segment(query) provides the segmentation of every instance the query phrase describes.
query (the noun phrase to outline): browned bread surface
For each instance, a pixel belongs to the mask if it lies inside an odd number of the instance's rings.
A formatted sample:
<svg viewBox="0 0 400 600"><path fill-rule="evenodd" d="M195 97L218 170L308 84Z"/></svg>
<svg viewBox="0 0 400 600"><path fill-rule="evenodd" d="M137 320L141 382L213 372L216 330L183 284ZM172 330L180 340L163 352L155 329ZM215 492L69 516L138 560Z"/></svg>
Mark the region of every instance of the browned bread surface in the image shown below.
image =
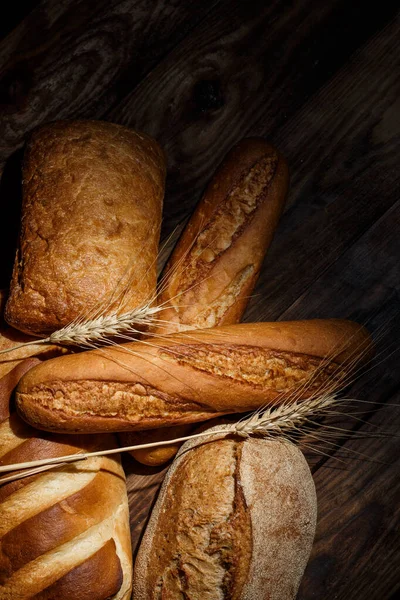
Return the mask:
<svg viewBox="0 0 400 600"><path fill-rule="evenodd" d="M33 597L34 600L55 600L61 598L67 598L71 596L71 590L73 593L73 600L100 600L114 598L120 589L122 584L123 576L119 559L116 550L115 542L111 539L105 543L103 547L81 564L75 567L47 588ZM94 579L93 573L97 574Z"/></svg>
<svg viewBox="0 0 400 600"><path fill-rule="evenodd" d="M259 600L266 597L272 600L291 600L295 596L310 553L316 525L316 496L312 477L304 457L296 447L282 440L241 439L232 437L213 441L191 440L183 446L167 474L141 544L134 570L134 600L159 600L163 598L176 599L189 596L192 600Z"/></svg>
<svg viewBox="0 0 400 600"><path fill-rule="evenodd" d="M33 343L20 348L15 348L17 345L29 342L35 342L37 339L14 329L5 323L2 315L8 294L8 290L0 290L0 352L4 350L11 350L8 352L0 355L0 380L23 360L29 357L40 355L42 359L56 356L60 354L67 353L67 349L62 347L48 344Z"/></svg>
<svg viewBox="0 0 400 600"><path fill-rule="evenodd" d="M73 598L79 600L129 600L131 585L131 555L128 508L124 473L117 458L96 457L2 485L0 480L0 600L36 598L42 600L69 600ZM0 380L0 464L3 465L49 457L61 457L68 454L104 449L115 443L113 436L56 436L39 432L22 422L15 412L9 413L9 403L14 385L24 370L29 369L39 359L28 359Z"/></svg>
<svg viewBox="0 0 400 600"><path fill-rule="evenodd" d="M271 240L286 198L288 183L287 163L278 150L260 138L241 140L228 154L216 172L177 244L162 275L158 304L167 306L159 316L161 320L154 330L159 334L233 324L240 321L257 279L263 258ZM188 434L191 429L191 425L185 426L119 434L122 445L128 446L181 437ZM177 453L179 443L168 446L136 450L131 453L139 461L148 465L158 465L168 461Z"/></svg>
<svg viewBox="0 0 400 600"><path fill-rule="evenodd" d="M370 339L365 329L356 323L342 320L316 320L310 321L243 324L177 334L153 340L151 345L136 343L52 359L34 368L23 377L17 389L17 406L24 419L40 428L71 433L134 430L194 422L208 419L221 414L254 410L268 402L276 402L296 392L298 399L308 397L335 384L336 378L340 380L357 358L358 362L370 345Z"/></svg>
<svg viewBox="0 0 400 600"><path fill-rule="evenodd" d="M40 127L32 135L24 156L22 222L19 242L5 315L8 323L24 332L43 335L60 328L100 307L103 314L113 311L128 311L151 298L155 288L157 256L165 175L165 160L162 150L152 138L112 123L89 121L61 121Z"/></svg>
<svg viewBox="0 0 400 600"><path fill-rule="evenodd" d="M168 333L191 329L197 329L235 323L240 320L257 279L265 253L271 241L285 201L288 188L288 168L285 160L278 150L260 138L248 138L238 143L228 154L211 181L193 216L184 231L165 269L159 303L168 306L159 316L165 321L155 330L159 333Z"/></svg>

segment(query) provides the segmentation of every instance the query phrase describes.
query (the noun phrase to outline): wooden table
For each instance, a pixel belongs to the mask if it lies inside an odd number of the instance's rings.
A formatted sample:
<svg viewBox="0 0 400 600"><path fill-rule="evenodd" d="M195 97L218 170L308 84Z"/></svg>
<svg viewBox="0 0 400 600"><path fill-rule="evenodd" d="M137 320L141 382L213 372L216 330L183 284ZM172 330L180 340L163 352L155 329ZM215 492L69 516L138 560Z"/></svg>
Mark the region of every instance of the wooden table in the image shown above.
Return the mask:
<svg viewBox="0 0 400 600"><path fill-rule="evenodd" d="M400 413L398 343L400 331L399 272L400 225L398 140L400 131L399 99L400 81L398 42L399 28L392 2L326 1L184 0L29 0L23 10L19 3L2 5L0 56L0 163L4 172L0 187L1 223L2 286L7 285L18 222L18 152L30 130L41 123L62 118L104 119L148 132L162 144L168 154L168 175L162 238L186 221L220 159L235 142L248 135L262 135L277 145L287 157L291 171L290 198L245 317L247 321L343 316L366 324L378 340L378 353L370 368L353 385L347 394L366 402L358 406L358 418L344 418L344 423L355 435L339 435L334 445L323 448L324 454L307 450L317 489L319 505L319 522L312 554L298 599L387 600L400 588L400 513L399 448ZM164 471L147 469L125 458L130 496L133 545L135 549ZM357 434L369 433L363 440Z"/></svg>

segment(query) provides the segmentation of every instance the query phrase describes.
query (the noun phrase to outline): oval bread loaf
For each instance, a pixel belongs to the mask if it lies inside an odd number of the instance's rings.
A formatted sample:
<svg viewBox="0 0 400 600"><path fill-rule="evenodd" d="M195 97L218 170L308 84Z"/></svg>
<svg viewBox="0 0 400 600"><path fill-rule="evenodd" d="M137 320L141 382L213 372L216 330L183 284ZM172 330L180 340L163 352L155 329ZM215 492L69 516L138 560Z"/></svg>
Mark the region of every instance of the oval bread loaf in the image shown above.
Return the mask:
<svg viewBox="0 0 400 600"><path fill-rule="evenodd" d="M124 474L117 455L113 458L94 457L43 473L0 485L0 600L128 600L131 595L132 566L127 495ZM114 436L55 436L38 432L22 421L15 412L9 413L9 400L17 381L38 359L27 359L0 380L0 464L4 465L88 451L101 450L115 444Z"/></svg>
<svg viewBox="0 0 400 600"><path fill-rule="evenodd" d="M91 312L103 314L127 312L153 299L156 280L156 264L166 168L164 154L157 142L148 136L111 123L91 121L60 121L37 128L33 133L24 154L22 219L20 237L5 314L6 321L15 328L34 335L45 335L65 326L77 318L90 316Z"/></svg>
<svg viewBox="0 0 400 600"><path fill-rule="evenodd" d="M243 439L231 437L214 441L191 440L182 447L166 476L140 546L134 570L134 600L180 600L185 597L194 600L291 600L295 597L310 554L315 531L317 509L314 483L306 461L299 449L285 440Z"/></svg>

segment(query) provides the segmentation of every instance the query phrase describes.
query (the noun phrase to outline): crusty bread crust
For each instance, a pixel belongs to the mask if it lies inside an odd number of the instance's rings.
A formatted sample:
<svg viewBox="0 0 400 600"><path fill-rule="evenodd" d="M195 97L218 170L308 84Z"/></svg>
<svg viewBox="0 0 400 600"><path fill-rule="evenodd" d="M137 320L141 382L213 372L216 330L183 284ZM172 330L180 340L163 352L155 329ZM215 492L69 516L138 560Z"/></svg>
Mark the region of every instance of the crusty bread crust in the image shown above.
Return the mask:
<svg viewBox="0 0 400 600"><path fill-rule="evenodd" d="M278 150L260 138L249 138L240 141L228 154L216 172L180 238L161 277L161 292L158 298L158 304L166 307L159 315L161 321L153 330L159 334L234 324L240 321L257 279L265 253L270 243L285 201L288 187L288 171L286 161ZM189 434L190 426L185 426L119 434L122 445L129 446L182 437ZM170 445L161 447L135 450L131 453L138 461L148 465L161 465L174 457L180 445Z"/></svg>
<svg viewBox="0 0 400 600"><path fill-rule="evenodd" d="M278 402L296 391L297 399L309 397L334 384L335 377L342 378L344 372L358 364L370 346L370 339L365 329L356 323L340 320L316 320L310 321L245 324L178 334L152 340L152 344L135 343L52 359L34 368L23 377L17 389L17 407L24 419L39 428L70 433L82 432L131 431L201 421L221 414L254 410L267 403Z"/></svg>
<svg viewBox="0 0 400 600"><path fill-rule="evenodd" d="M192 600L214 599L239 600L289 600L295 598L311 549L315 531L317 511L315 488L309 468L300 450L285 440L241 439L230 436L225 439L206 438L187 441L181 449L167 474L141 543L134 570L134 596L136 600L159 600L163 597L179 598L185 591Z"/></svg>
<svg viewBox="0 0 400 600"><path fill-rule="evenodd" d="M183 233L168 262L162 278L163 285L158 304L167 306L159 316L164 322L155 329L156 333L172 333L189 329L198 329L236 323L240 320L257 279L265 253L271 241L286 199L288 187L288 168L285 160L278 150L260 138L249 138L241 141L229 152L212 179L203 197Z"/></svg>
<svg viewBox="0 0 400 600"><path fill-rule="evenodd" d="M165 158L159 145L150 137L111 123L91 121L62 121L40 127L32 135L24 156L22 222L19 242L5 315L6 321L19 330L37 335L45 335L66 325L78 317L88 316L92 310L100 309L102 314L130 311L153 296L156 280L156 264L165 176Z"/></svg>
<svg viewBox="0 0 400 600"><path fill-rule="evenodd" d="M130 599L132 563L129 524L129 514L124 474L117 455L113 458L98 457L12 482L0 486L0 600L27 598L70 600L91 600L95 598L109 598L113 600L126 600ZM26 424L13 412L9 415L9 402L13 389L22 373L39 361L35 358L23 361L12 371L0 380L0 464L3 465L88 451L101 450L115 444L114 436L55 436L41 434Z"/></svg>
<svg viewBox="0 0 400 600"><path fill-rule="evenodd" d="M0 290L0 352L4 350L9 350L9 352L0 355L0 379L12 370L22 361L30 357L40 355L42 359L54 357L68 352L68 348L47 344L43 344L35 343L36 338L28 335L16 330L9 326L4 322L3 315L4 308L8 294L8 290ZM17 346L29 342L29 346L13 349Z"/></svg>

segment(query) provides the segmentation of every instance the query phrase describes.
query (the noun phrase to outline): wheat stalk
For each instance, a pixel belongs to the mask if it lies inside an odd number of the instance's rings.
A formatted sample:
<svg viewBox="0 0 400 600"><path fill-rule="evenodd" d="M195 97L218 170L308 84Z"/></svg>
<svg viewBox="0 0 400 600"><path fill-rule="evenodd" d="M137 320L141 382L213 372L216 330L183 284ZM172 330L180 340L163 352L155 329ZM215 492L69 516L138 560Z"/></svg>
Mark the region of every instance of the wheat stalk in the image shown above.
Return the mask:
<svg viewBox="0 0 400 600"><path fill-rule="evenodd" d="M173 439L99 451L87 453L81 453L54 458L50 458L9 465L1 466L0 473L18 471L23 471L0 479L0 485L53 468L58 468L69 463L88 459L92 457L109 455L141 449L151 448L179 443L192 439L214 436L224 436L234 434L247 438L251 436L290 438L293 431L300 432L310 421L327 414L338 401L336 394L325 394L318 397L312 397L306 400L283 404L279 406L262 409L237 422L233 423L222 429L218 429L211 432L206 431Z"/></svg>
<svg viewBox="0 0 400 600"><path fill-rule="evenodd" d="M311 397L305 400L288 403L284 403L277 407L273 407L262 409L253 413L248 417L234 424L233 429L235 433L243 437L248 437L255 435L266 437L274 435L280 435L284 437L291 431L295 430L299 431L305 424L309 422L311 415L314 420L330 412L332 405L338 402L336 394L324 394L317 397Z"/></svg>
<svg viewBox="0 0 400 600"><path fill-rule="evenodd" d="M126 313L120 314L103 315L90 320L83 320L75 321L60 329L54 332L46 338L34 340L0 351L1 354L12 352L20 348L32 345L43 344L75 346L82 348L93 348L104 344L111 338L130 335L136 336L142 333L141 328L149 326L154 323L154 316L163 308L147 303Z"/></svg>
<svg viewBox="0 0 400 600"><path fill-rule="evenodd" d="M102 316L91 320L73 323L53 333L47 339L50 344L58 344L75 345L81 347L90 347L103 344L110 338L128 334L137 335L141 333L140 327L148 326L153 323L153 316L161 310L159 307L146 304L129 312L122 314L114 314Z"/></svg>

